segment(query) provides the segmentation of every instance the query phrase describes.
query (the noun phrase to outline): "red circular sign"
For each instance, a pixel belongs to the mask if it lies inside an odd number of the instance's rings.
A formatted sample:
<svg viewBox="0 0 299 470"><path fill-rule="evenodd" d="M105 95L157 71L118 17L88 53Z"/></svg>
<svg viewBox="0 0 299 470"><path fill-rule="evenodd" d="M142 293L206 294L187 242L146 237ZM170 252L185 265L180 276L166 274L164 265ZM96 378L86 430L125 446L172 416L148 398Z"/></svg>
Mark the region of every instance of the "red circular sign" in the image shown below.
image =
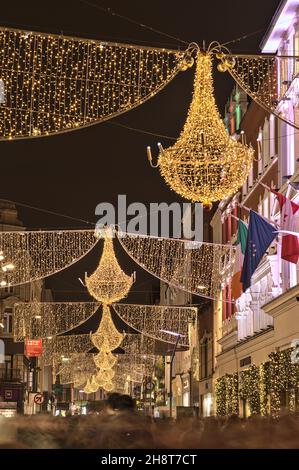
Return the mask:
<svg viewBox="0 0 299 470"><path fill-rule="evenodd" d="M34 401L35 403L40 405L41 404L44 402L44 398L43 394L39 393L36 393L34 397Z"/></svg>

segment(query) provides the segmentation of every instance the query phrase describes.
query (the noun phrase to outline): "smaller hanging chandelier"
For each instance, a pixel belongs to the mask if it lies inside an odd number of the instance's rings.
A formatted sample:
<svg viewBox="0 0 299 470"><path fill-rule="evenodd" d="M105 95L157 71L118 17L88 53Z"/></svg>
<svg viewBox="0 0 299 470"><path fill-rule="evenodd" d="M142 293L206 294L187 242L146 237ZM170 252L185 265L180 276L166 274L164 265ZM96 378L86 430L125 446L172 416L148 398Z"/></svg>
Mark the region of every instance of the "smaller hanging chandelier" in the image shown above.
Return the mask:
<svg viewBox="0 0 299 470"><path fill-rule="evenodd" d="M102 370L98 372L95 379L97 382L101 382L105 383L111 381L115 375L115 371L111 369L107 369L109 370Z"/></svg>
<svg viewBox="0 0 299 470"><path fill-rule="evenodd" d="M84 388L84 392L87 394L94 393L96 393L99 387L99 386L96 382L93 376L91 379L88 379L86 384Z"/></svg>
<svg viewBox="0 0 299 470"><path fill-rule="evenodd" d="M212 64L213 48L204 53L196 45L192 48L197 50L195 79L193 97L184 127L174 146L164 150L161 144L158 144L159 152L157 165L153 165L150 146L147 150L148 158L153 167L158 167L162 176L171 189L183 197L194 202L202 202L205 208L211 208L212 202L221 200L232 194L242 186L247 177L252 164L254 151L243 142L239 142L230 137L217 108L214 95L212 75Z"/></svg>
<svg viewBox="0 0 299 470"><path fill-rule="evenodd" d="M103 370L112 369L114 365L115 365L117 361L117 357L110 352L109 349L107 352L107 347L102 348L98 354L94 356L94 362L97 367L98 368ZM108 340L104 341L107 342L107 341Z"/></svg>
<svg viewBox="0 0 299 470"><path fill-rule="evenodd" d="M119 332L115 326L111 316L109 305L103 304L102 317L100 324L96 332L91 335L91 340L95 347L96 346L99 351L103 352L108 353L114 350L119 347L123 340L124 334Z"/></svg>
<svg viewBox="0 0 299 470"><path fill-rule="evenodd" d="M86 287L91 295L98 301L108 305L121 299L127 296L135 279L135 275L128 276L121 268L116 258L113 246L113 234L111 229L103 229L104 246L103 251L98 267L91 276L85 278Z"/></svg>
<svg viewBox="0 0 299 470"><path fill-rule="evenodd" d="M115 387L112 381L110 381L106 383L105 384L103 387L105 391L110 392L113 390L114 390Z"/></svg>

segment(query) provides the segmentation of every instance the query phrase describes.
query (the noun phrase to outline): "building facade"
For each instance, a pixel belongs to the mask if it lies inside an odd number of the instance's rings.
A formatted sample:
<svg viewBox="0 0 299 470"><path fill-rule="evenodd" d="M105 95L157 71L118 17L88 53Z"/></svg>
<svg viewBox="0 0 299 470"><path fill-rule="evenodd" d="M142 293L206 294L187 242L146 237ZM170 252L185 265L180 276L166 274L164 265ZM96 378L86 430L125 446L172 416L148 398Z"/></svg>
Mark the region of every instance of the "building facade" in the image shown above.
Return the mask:
<svg viewBox="0 0 299 470"><path fill-rule="evenodd" d="M221 415L238 414L246 417L252 413L276 413L285 408L294 409L298 400L298 380L294 378L296 374L296 367L290 360L291 348L294 341L299 338L299 265L281 259L281 235L278 240L273 242L253 275L250 288L237 299L232 299L232 285L230 279L223 279L222 290L214 304L214 345L215 349L214 398L215 412ZM249 176L240 191L233 197L220 203L211 223L213 230L213 239L215 243L234 243L236 238L238 218L248 222L248 208L252 209L265 218L277 223L280 219L279 207L275 195L265 187L273 188L295 202L299 203L299 193L294 189L299 179L299 133L292 127L276 117L267 113L254 102L251 102L246 112L239 121L239 132L244 131L248 142L255 148L255 158ZM280 6L261 45L262 52L292 55L299 55L298 1L285 0ZM278 73L278 87L291 89L297 82L298 62L294 60L284 61ZM282 100L277 105L277 112L282 111L299 125L298 106L297 100ZM234 131L238 130L237 119L231 127ZM235 117L230 115L226 120L230 122Z"/></svg>
<svg viewBox="0 0 299 470"><path fill-rule="evenodd" d="M5 352L4 357L4 363L0 364L0 414L12 415L16 413L21 413L32 414L40 411L41 406L34 403L33 396L33 392L45 392L45 396L49 395L52 388L51 371L47 368L43 368L40 358L27 358L24 353L24 343L14 342L13 335L13 314L14 304L18 302L27 302L35 300L44 300L49 299L50 292L45 290L44 285L42 281L37 281L17 286L4 285L5 281L2 278L0 290L0 339L3 339ZM0 201L0 231L11 231L24 230L24 226L18 218L18 214L15 205L6 201ZM5 253L1 253L2 268L5 261Z"/></svg>

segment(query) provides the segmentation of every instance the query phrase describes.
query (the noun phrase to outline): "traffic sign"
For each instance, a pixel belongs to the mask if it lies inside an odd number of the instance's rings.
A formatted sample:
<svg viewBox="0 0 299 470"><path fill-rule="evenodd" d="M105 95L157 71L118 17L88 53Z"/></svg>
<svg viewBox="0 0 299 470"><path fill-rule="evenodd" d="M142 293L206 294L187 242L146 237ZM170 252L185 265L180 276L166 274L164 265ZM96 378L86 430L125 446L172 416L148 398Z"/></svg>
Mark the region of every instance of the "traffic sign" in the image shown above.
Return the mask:
<svg viewBox="0 0 299 470"><path fill-rule="evenodd" d="M35 403L39 405L40 405L44 402L44 398L43 394L39 393L36 393L34 397L34 403Z"/></svg>

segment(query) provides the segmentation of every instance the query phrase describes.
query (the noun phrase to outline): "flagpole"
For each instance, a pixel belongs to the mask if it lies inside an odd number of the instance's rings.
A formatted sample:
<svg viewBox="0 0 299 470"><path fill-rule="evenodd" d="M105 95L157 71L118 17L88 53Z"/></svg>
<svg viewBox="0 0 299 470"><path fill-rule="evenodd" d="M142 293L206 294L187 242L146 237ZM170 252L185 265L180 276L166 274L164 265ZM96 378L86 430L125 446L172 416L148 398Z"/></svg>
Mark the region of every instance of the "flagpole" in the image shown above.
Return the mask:
<svg viewBox="0 0 299 470"><path fill-rule="evenodd" d="M240 221L243 223L244 223L245 226L248 227L248 224L240 218L234 215L235 214L230 214L235 220Z"/></svg>
<svg viewBox="0 0 299 470"><path fill-rule="evenodd" d="M261 215L262 214L257 214L261 217L266 221L271 224L275 226L275 228L280 228L280 226L274 221ZM247 206L243 205L240 203L238 203L238 206L243 209L244 209L249 212L253 209L248 208Z"/></svg>

